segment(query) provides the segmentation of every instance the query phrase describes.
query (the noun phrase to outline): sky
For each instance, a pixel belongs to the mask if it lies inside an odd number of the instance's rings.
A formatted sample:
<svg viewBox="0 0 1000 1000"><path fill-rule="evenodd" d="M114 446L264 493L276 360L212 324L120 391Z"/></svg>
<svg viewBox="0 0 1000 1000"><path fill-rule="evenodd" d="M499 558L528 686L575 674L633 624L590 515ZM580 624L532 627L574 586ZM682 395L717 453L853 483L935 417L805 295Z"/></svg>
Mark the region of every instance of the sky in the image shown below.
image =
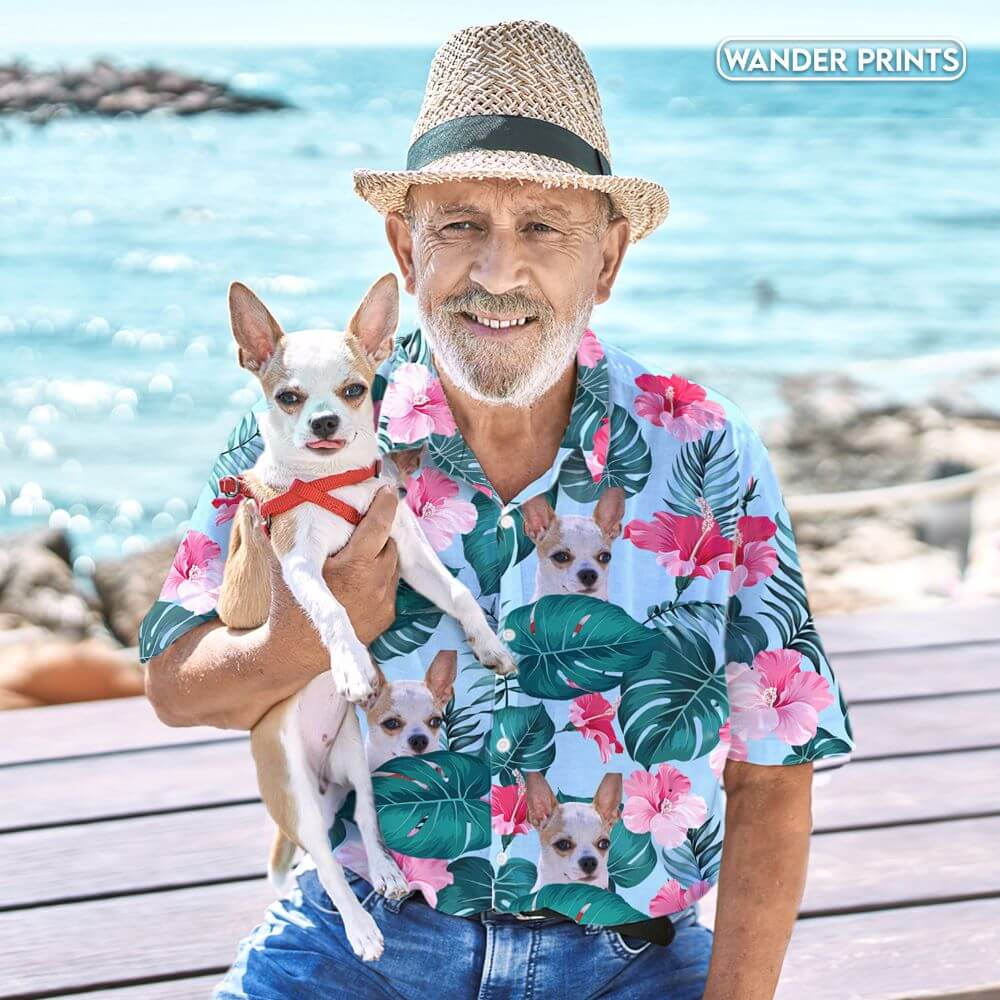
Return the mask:
<svg viewBox="0 0 1000 1000"><path fill-rule="evenodd" d="M739 35L773 36L952 37L972 46L1000 46L1000 4L986 0L840 0L835 4L804 3L799 0L710 0L678 2L668 0L576 0L573 4L556 0L467 0L459 5L452 0L368 1L347 5L327 0L173 0L152 3L141 0L46 0L31 5L23 0L0 0L0 51L14 52L45 44L95 46L107 50L117 44L184 43L249 45L344 44L437 46L449 33L468 25L523 18L549 20L570 33L582 45L716 45L723 37Z"/></svg>

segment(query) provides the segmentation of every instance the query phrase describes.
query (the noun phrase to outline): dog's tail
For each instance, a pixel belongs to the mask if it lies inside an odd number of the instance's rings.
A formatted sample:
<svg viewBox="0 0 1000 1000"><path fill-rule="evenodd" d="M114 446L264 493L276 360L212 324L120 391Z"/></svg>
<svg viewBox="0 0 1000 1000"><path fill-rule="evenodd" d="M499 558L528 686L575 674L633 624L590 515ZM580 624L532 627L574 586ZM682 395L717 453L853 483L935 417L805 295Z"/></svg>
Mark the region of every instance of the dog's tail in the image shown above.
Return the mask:
<svg viewBox="0 0 1000 1000"><path fill-rule="evenodd" d="M289 890L292 879L290 873L297 846L283 834L281 830L277 830L272 844L268 862L268 878L274 889L283 895Z"/></svg>

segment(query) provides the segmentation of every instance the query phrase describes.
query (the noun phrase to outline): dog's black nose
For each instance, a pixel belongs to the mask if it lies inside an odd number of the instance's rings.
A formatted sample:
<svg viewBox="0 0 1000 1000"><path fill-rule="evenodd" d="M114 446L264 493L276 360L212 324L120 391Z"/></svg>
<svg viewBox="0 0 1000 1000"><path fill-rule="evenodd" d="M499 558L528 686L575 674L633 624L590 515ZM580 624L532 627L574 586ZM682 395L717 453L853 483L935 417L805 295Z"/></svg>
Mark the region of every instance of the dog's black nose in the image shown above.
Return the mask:
<svg viewBox="0 0 1000 1000"><path fill-rule="evenodd" d="M581 569L577 574L579 581L586 587L593 587L596 583L598 579L598 573L593 569Z"/></svg>
<svg viewBox="0 0 1000 1000"><path fill-rule="evenodd" d="M427 736L423 734L416 734L408 738L408 744L415 753L421 753L425 751L429 743Z"/></svg>
<svg viewBox="0 0 1000 1000"><path fill-rule="evenodd" d="M314 434L320 438L330 438L335 435L339 427L340 419L336 414L325 414L310 420L310 426Z"/></svg>
<svg viewBox="0 0 1000 1000"><path fill-rule="evenodd" d="M580 868L588 875L593 874L598 865L598 858L591 856L585 856L579 860Z"/></svg>

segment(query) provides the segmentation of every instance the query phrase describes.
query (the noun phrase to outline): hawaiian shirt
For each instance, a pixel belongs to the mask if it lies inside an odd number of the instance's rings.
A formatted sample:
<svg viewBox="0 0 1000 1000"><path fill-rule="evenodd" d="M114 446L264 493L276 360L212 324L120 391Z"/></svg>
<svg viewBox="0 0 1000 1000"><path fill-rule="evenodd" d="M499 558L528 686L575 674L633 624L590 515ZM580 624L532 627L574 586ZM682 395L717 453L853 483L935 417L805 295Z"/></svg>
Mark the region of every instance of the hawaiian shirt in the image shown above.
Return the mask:
<svg viewBox="0 0 1000 1000"><path fill-rule="evenodd" d="M457 654L457 677L434 743L420 755L394 757L372 771L376 808L385 841L411 885L432 907L450 914L551 909L581 923L615 925L688 911L718 880L724 837L723 767L728 759L769 766L847 763L854 745L848 710L811 616L789 515L768 451L738 406L719 392L675 373L655 374L587 329L577 354L577 379L571 417L553 466L506 504L500 500L455 424L425 339L419 329L398 337L394 352L380 367L373 386L381 453L409 460L405 498L444 564L471 590L518 662L518 673L499 677L476 661L458 624L404 583L398 586L395 622L370 647L388 680L422 680L438 653ZM235 427L204 488L159 598L141 624L140 657L145 662L190 628L214 618L234 508L217 481L252 466L264 447L256 422L269 403L262 397ZM544 843L529 819L524 775L540 771L558 803L592 808L604 774L621 775L621 800L608 837L589 845ZM342 864L366 874L350 792L330 828L331 845ZM618 490L621 533L597 527L597 511L606 490ZM590 878L580 881L571 861L546 865L545 853L560 849L570 858L590 854ZM529 530L541 510L545 532Z"/></svg>

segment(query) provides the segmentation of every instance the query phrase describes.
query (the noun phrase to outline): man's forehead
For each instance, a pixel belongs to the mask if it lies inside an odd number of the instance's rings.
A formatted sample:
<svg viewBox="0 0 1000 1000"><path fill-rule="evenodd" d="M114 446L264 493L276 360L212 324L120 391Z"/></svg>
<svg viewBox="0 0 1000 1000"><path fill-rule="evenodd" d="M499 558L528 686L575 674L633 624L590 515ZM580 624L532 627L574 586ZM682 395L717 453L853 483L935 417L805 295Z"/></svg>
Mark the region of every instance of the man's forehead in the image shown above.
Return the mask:
<svg viewBox="0 0 1000 1000"><path fill-rule="evenodd" d="M593 211L600 193L592 190L579 188L547 188L536 182L523 182L501 179L474 180L412 185L409 194L413 207L427 213L511 211L516 212L543 210L570 217L590 215Z"/></svg>

